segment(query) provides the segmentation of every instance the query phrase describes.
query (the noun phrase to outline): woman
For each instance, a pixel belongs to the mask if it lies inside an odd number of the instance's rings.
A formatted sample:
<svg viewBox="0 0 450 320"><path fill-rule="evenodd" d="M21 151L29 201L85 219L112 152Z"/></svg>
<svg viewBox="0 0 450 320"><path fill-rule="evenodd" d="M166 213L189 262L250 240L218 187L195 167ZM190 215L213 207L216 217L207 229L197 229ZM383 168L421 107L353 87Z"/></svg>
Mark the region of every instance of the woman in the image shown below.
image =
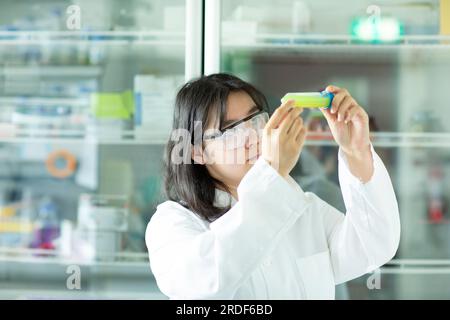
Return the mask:
<svg viewBox="0 0 450 320"><path fill-rule="evenodd" d="M173 126L174 131L166 149L166 190L169 200L159 205L147 227L146 238L151 268L161 291L171 299L334 299L335 285L356 278L381 266L393 257L398 247L400 234L398 206L389 175L369 140L368 116L345 89L330 86L326 89L335 94L331 109L322 110L339 148L338 152L340 184L347 211L346 216L312 193L305 192L288 174L297 162L305 140L305 131L299 108L293 108L293 100L279 106L269 120L264 108L268 106L263 95L251 85L229 74L214 74L186 83L177 94Z"/></svg>

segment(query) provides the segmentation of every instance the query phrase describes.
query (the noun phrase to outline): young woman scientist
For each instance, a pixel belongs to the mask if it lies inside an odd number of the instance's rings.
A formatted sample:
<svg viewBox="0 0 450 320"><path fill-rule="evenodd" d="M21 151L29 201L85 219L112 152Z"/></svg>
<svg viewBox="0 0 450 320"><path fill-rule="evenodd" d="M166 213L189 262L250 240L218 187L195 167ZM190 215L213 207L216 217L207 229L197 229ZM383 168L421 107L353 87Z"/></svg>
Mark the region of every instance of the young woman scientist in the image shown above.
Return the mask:
<svg viewBox="0 0 450 320"><path fill-rule="evenodd" d="M335 285L356 278L381 266L393 257L399 245L400 229L398 206L388 173L369 140L368 116L345 89L330 86L326 89L335 94L331 109L322 110L335 140L339 146L339 181L346 207L345 215L312 193L306 192L288 175L297 162L305 140L305 131L299 109L289 101L277 108L270 118L266 112L267 104L263 95L251 85L231 75L215 74L191 81L183 86L175 98L174 131L166 149L166 191L170 200L159 204L147 227L146 238L151 268L161 291L171 299L335 299ZM257 135L245 134L257 130Z"/></svg>

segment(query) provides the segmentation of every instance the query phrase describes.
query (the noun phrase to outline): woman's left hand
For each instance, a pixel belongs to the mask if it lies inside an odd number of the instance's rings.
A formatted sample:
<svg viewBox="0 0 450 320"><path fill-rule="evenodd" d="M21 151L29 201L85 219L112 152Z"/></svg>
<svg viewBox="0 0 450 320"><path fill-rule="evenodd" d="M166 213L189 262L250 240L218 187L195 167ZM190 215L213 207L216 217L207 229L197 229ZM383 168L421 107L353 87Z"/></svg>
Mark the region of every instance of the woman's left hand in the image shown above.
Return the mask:
<svg viewBox="0 0 450 320"><path fill-rule="evenodd" d="M333 136L336 141L345 154L357 157L370 151L369 124L368 115L349 93L346 89L342 89L331 85L326 88L327 91L332 93L335 95L332 103L332 107L327 109L321 109L327 121Z"/></svg>

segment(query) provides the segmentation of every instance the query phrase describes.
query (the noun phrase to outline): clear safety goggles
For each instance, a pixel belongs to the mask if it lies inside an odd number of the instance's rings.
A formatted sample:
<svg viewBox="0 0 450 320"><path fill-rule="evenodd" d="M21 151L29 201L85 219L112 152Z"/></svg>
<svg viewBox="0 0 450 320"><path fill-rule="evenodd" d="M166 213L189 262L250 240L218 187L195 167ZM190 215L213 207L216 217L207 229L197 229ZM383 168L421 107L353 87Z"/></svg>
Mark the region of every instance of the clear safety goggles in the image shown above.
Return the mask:
<svg viewBox="0 0 450 320"><path fill-rule="evenodd" d="M269 116L267 112L260 110L222 129L215 129L213 134L205 133L204 140L218 142L224 145L226 149L234 149L242 147L250 140L255 139L255 141L261 137L263 130L269 119Z"/></svg>

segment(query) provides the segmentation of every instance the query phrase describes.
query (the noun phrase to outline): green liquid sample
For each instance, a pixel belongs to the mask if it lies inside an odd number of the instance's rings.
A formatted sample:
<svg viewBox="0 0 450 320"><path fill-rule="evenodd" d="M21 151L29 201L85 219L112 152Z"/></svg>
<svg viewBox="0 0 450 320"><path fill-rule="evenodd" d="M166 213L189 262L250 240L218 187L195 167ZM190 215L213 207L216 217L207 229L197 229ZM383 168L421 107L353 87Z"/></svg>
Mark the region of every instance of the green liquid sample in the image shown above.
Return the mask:
<svg viewBox="0 0 450 320"><path fill-rule="evenodd" d="M310 108L326 108L330 106L332 99L330 95L317 92L301 92L297 93L289 93L285 94L281 100L282 104L288 100L295 100L295 107Z"/></svg>

